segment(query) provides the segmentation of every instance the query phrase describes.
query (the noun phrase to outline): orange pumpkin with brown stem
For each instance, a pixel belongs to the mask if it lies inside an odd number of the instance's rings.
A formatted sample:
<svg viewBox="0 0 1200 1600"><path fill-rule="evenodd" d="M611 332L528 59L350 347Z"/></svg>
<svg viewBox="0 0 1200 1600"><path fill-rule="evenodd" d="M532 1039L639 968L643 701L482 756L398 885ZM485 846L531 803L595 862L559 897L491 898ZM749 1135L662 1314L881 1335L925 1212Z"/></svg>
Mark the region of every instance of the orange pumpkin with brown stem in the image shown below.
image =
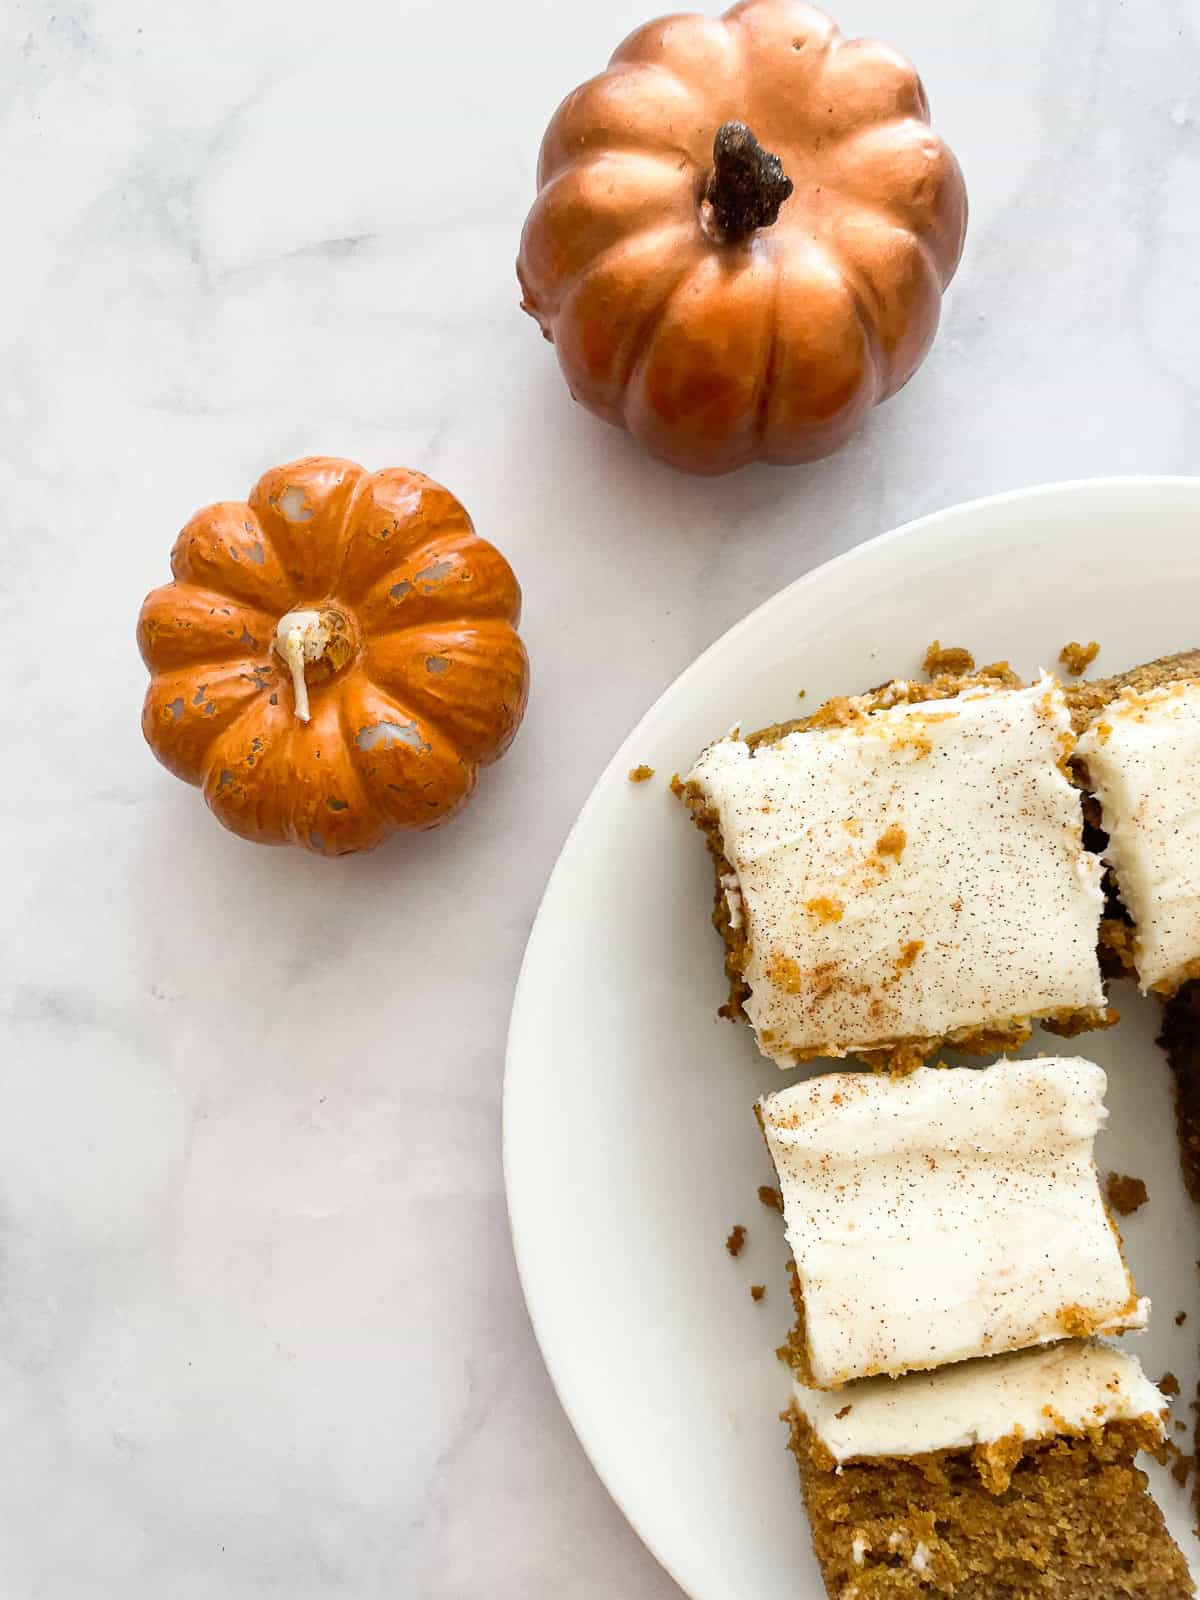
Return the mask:
<svg viewBox="0 0 1200 1600"><path fill-rule="evenodd" d="M655 455L690 472L721 474L755 460L792 464L827 455L850 438L872 406L898 390L919 366L936 332L942 293L956 269L966 228L966 193L955 158L929 127L925 92L911 63L876 40L845 40L827 15L800 0L744 0L719 19L680 14L649 23L620 45L606 71L569 94L550 123L540 152L537 199L525 226L517 265L525 306L553 342L573 396L596 414L627 429Z"/></svg>
<svg viewBox="0 0 1200 1600"><path fill-rule="evenodd" d="M514 574L500 553L475 533L470 518L453 494L419 473L397 468L371 474L351 461L313 457L267 472L245 502L219 503L196 514L179 535L170 558L174 580L146 597L138 624L139 645L152 676L143 711L144 734L158 758L177 776L202 787L209 806L226 826L247 839L270 844L293 843L328 856L371 849L393 830L432 827L452 815L474 791L479 767L498 759L516 734L528 696L528 658L516 631L522 599Z"/></svg>

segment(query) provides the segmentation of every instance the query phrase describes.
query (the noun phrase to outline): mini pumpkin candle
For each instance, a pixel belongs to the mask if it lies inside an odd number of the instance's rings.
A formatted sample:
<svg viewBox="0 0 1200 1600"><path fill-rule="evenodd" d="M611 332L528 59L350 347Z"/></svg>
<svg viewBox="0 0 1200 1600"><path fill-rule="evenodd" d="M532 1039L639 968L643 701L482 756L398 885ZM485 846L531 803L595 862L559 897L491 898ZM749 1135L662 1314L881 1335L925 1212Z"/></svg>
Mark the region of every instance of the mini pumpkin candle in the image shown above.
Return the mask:
<svg viewBox="0 0 1200 1600"><path fill-rule="evenodd" d="M963 179L952 154L929 127L926 96L914 68L890 47L871 40L846 41L826 14L798 0L745 0L719 19L679 14L646 25L619 46L607 70L570 94L553 116L540 151L537 199L525 225L518 263L524 305L552 341L573 396L597 415L630 431L655 455L690 472L721 474L755 460L794 464L827 455L852 436L872 406L897 391L917 369L935 335L942 294L958 263L968 213Z"/></svg>
<svg viewBox="0 0 1200 1600"><path fill-rule="evenodd" d="M199 786L220 822L246 839L334 855L371 849L395 829L429 828L447 819L471 797L480 768L501 756L519 728L528 693L528 657L518 636L521 590L504 556L476 534L467 512L451 493L418 472L395 468L371 474L352 462L315 456L265 473L246 502L221 502L196 514L180 533L170 558L174 580L146 597L137 636L151 679L143 711L143 731L157 758L181 779Z"/></svg>

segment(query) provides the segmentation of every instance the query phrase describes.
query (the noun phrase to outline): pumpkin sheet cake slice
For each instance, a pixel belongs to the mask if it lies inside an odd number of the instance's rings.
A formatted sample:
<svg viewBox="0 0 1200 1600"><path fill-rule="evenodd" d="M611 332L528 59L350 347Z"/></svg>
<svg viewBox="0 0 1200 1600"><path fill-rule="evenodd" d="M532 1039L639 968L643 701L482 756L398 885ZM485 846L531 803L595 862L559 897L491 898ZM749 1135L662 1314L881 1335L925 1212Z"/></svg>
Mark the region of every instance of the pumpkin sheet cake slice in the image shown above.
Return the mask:
<svg viewBox="0 0 1200 1600"><path fill-rule="evenodd" d="M1044 676L1028 688L977 680L951 694L930 685L892 684L872 695L834 703L800 727L718 740L705 750L682 786L683 796L709 840L718 874L716 922L726 941L732 1011L750 1019L761 1051L782 1066L816 1057L860 1056L908 1069L944 1045L991 1054L1027 1039L1035 1018L1072 1032L1107 1020L1096 946L1103 901L1101 861L1084 849L1081 798L1064 767L1075 743L1068 707L1058 683Z"/></svg>
<svg viewBox="0 0 1200 1600"><path fill-rule="evenodd" d="M1104 1119L1105 1073L1079 1057L997 1063L989 1068L922 1068L904 1078L866 1072L827 1074L763 1098L757 1107L778 1176L799 1320L787 1350L796 1372L810 1386L829 1390L878 1374L893 1375L1086 1335L1145 1327L1150 1302L1138 1298L1100 1188L1091 1148Z"/></svg>
<svg viewBox="0 0 1200 1600"><path fill-rule="evenodd" d="M1200 682L1179 680L1142 691L1128 686L1101 711L1077 743L1076 761L1083 782L1098 800L1107 844L1104 857L1113 871L1121 903L1132 921L1131 959L1141 988L1170 996L1186 981L1200 976L1200 799L1195 776L1200 767Z"/></svg>
<svg viewBox="0 0 1200 1600"><path fill-rule="evenodd" d="M988 1358L901 1379L871 1379L833 1395L796 1385L787 1419L818 1560L831 1600L1100 1600L1183 1600L1195 1592L1184 1557L1171 1538L1136 1461L1137 1452L1161 1446L1168 1405L1134 1358L1099 1343L1070 1341L1052 1348Z"/></svg>

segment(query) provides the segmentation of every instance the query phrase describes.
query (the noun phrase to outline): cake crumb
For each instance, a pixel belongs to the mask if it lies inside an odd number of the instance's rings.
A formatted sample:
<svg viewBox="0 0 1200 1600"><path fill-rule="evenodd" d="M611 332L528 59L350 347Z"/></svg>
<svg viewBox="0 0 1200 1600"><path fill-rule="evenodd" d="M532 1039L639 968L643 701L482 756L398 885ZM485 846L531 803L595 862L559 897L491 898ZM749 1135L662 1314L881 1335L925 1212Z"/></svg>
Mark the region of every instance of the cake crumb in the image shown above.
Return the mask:
<svg viewBox="0 0 1200 1600"><path fill-rule="evenodd" d="M1157 1386L1164 1395L1173 1398L1178 1396L1181 1392L1181 1386L1179 1380L1173 1372L1166 1372L1160 1380Z"/></svg>
<svg viewBox="0 0 1200 1600"><path fill-rule="evenodd" d="M629 770L628 778L631 783L638 784L648 781L655 775L655 769L645 764L640 764Z"/></svg>
<svg viewBox="0 0 1200 1600"><path fill-rule="evenodd" d="M1155 1450L1151 1452L1154 1458L1161 1466L1168 1467L1174 1480L1182 1487L1186 1483L1194 1464L1194 1457L1183 1453L1175 1442L1168 1438Z"/></svg>
<svg viewBox="0 0 1200 1600"><path fill-rule="evenodd" d="M1144 1181L1139 1178L1110 1171L1106 1181L1106 1194L1110 1207L1122 1217L1131 1215L1148 1202L1148 1191Z"/></svg>
<svg viewBox="0 0 1200 1600"><path fill-rule="evenodd" d="M752 1298L755 1302L759 1302L764 1298L766 1291L766 1286L761 1284L756 1284L750 1286L750 1293Z"/></svg>
<svg viewBox="0 0 1200 1600"><path fill-rule="evenodd" d="M835 1413L835 1420L842 1420L849 1415L852 1409L852 1404L847 1404Z"/></svg>
<svg viewBox="0 0 1200 1600"><path fill-rule="evenodd" d="M783 1213L783 1202L780 1190L768 1185L759 1185L757 1192L759 1201L766 1207Z"/></svg>
<svg viewBox="0 0 1200 1600"><path fill-rule="evenodd" d="M747 1236L746 1226L738 1224L733 1227L725 1243L728 1253L733 1257L738 1257L745 1243Z"/></svg>
<svg viewBox="0 0 1200 1600"><path fill-rule="evenodd" d="M920 1042L908 1042L897 1045L891 1052L885 1052L881 1063L884 1069L893 1077L902 1077L909 1076L923 1065L925 1060L925 1050Z"/></svg>
<svg viewBox="0 0 1200 1600"><path fill-rule="evenodd" d="M1021 687L1021 679L1013 670L1010 663L1006 658L983 666L978 669L978 676L1003 683L1010 687L1017 688Z"/></svg>
<svg viewBox="0 0 1200 1600"><path fill-rule="evenodd" d="M1065 644L1059 654L1059 660L1073 678L1081 676L1096 658L1100 650L1100 644L1093 640L1085 645L1074 641Z"/></svg>
<svg viewBox="0 0 1200 1600"><path fill-rule="evenodd" d="M1095 1315L1079 1304L1072 1303L1064 1306L1058 1311L1056 1321L1065 1334L1074 1338L1090 1337L1096 1330L1096 1320Z"/></svg>
<svg viewBox="0 0 1200 1600"><path fill-rule="evenodd" d="M923 662L923 669L928 677L934 677L946 674L961 676L974 672L975 664L974 657L970 651L962 647L943 647L936 638L926 650Z"/></svg>

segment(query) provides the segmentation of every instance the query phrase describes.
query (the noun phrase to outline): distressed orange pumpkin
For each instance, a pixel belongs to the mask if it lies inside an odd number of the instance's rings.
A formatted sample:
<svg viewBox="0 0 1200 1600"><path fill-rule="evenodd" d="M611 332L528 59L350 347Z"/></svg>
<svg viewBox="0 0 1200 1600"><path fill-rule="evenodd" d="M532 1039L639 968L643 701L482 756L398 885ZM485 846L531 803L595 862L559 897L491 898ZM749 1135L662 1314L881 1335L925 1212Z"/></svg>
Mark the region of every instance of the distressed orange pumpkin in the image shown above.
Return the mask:
<svg viewBox="0 0 1200 1600"><path fill-rule="evenodd" d="M679 468L702 474L725 473L753 461L802 463L835 451L857 431L871 407L896 392L915 372L934 339L942 297L959 260L967 218L966 192L957 162L931 128L922 82L907 59L874 40L845 40L829 17L803 0L743 0L721 18L679 13L638 29L616 50L607 69L568 95L551 120L540 151L537 198L525 225L517 264L524 306L552 342L573 397L603 419L629 430L650 452Z"/></svg>
<svg viewBox="0 0 1200 1600"><path fill-rule="evenodd" d="M434 827L456 812L474 791L479 768L497 759L514 739L527 702L529 661L516 631L522 601L517 580L501 553L475 533L467 511L451 493L418 472L392 468L372 474L350 461L315 456L265 473L246 502L221 502L198 513L179 534L170 557L174 580L146 597L138 624L139 647L152 676L143 711L144 734L158 759L181 779L199 786L220 822L246 839L336 855L374 848L393 830Z"/></svg>

